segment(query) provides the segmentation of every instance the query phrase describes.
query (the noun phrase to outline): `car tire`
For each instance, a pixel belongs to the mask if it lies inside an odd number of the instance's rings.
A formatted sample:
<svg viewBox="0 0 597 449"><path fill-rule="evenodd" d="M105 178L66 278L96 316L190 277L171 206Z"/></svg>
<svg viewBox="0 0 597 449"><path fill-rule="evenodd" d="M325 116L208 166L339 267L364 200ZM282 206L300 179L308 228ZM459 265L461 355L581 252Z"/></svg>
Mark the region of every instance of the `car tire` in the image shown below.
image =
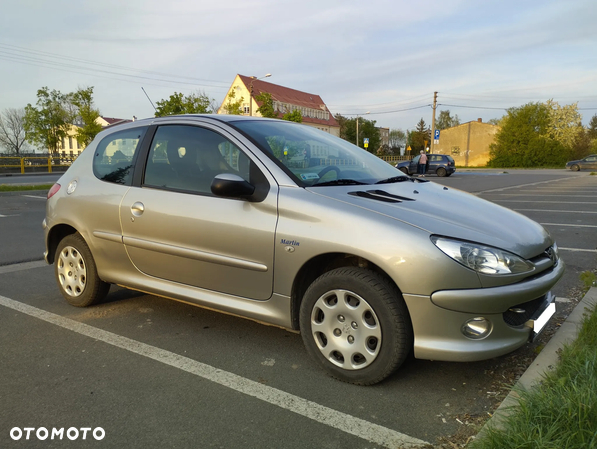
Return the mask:
<svg viewBox="0 0 597 449"><path fill-rule="evenodd" d="M332 270L322 275L311 284L304 295L300 310L300 325L303 341L308 353L333 377L342 381L358 385L373 385L385 379L400 367L412 349L413 343L412 326L406 305L398 289L386 279L372 271L355 267L346 267Z"/></svg>
<svg viewBox="0 0 597 449"><path fill-rule="evenodd" d="M580 171L580 166L575 164L576 165L573 165L569 168L573 171Z"/></svg>
<svg viewBox="0 0 597 449"><path fill-rule="evenodd" d="M440 167L436 169L436 175L439 177L445 177L447 174L446 168Z"/></svg>
<svg viewBox="0 0 597 449"><path fill-rule="evenodd" d="M403 173L408 175L409 174L407 169L403 167L399 168L399 170L403 172Z"/></svg>
<svg viewBox="0 0 597 449"><path fill-rule="evenodd" d="M60 291L69 304L78 307L86 307L98 303L107 295L110 285L99 278L94 260L90 250L82 236L77 233L64 237L58 245L55 255L55 275Z"/></svg>

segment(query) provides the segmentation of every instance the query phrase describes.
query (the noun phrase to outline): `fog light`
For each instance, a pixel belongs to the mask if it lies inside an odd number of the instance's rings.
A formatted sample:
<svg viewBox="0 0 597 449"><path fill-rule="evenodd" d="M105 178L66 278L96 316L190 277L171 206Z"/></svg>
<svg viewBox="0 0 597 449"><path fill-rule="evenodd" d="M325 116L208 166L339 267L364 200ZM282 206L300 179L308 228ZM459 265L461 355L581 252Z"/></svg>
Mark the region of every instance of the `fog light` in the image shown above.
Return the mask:
<svg viewBox="0 0 597 449"><path fill-rule="evenodd" d="M471 339L482 339L486 337L490 334L492 330L492 326L491 321L485 318L481 317L476 317L465 322L461 330L464 336Z"/></svg>

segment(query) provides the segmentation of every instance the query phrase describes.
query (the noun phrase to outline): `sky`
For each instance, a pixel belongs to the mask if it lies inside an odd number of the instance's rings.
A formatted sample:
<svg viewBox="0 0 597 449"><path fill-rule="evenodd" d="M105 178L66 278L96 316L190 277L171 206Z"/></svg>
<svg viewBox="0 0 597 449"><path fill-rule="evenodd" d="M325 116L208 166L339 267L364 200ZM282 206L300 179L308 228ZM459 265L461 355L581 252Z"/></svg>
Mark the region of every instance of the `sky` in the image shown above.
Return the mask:
<svg viewBox="0 0 597 449"><path fill-rule="evenodd" d="M266 81L320 96L332 113L375 120L378 127L413 130L422 117L430 127L434 92L438 92L436 118L443 109L457 115L462 123L503 117L507 108L553 99L561 105L577 103L585 125L597 111L597 2L593 0L504 0L494 1L442 0L290 0L105 0L98 2L71 0L0 0L0 110L35 105L37 90L45 86L66 93L93 86L95 104L103 116L120 118L153 117L153 104L175 93L204 93L221 104L236 74L260 77L272 73Z"/></svg>

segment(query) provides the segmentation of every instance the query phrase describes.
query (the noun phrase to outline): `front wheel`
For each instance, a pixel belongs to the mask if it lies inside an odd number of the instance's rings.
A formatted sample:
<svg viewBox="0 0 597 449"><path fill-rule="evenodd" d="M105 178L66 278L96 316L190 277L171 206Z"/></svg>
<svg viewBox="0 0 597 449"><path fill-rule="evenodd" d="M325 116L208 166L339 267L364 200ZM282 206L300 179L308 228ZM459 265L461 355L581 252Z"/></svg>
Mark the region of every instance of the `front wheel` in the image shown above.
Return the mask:
<svg viewBox="0 0 597 449"><path fill-rule="evenodd" d="M79 233L69 235L63 238L58 245L55 256L55 275L60 291L69 304L79 307L86 307L98 303L107 295L110 285L99 278L94 260L88 245Z"/></svg>
<svg viewBox="0 0 597 449"><path fill-rule="evenodd" d="M372 271L354 267L347 267L333 270L322 275L311 284L304 296L300 311L300 324L302 337L308 353L333 377L343 381L359 385L371 385L382 381L399 368L411 350L413 343L412 328L407 308L397 288L381 276Z"/></svg>
<svg viewBox="0 0 597 449"><path fill-rule="evenodd" d="M575 164L576 165L573 165L570 167L572 171L580 171L580 166Z"/></svg>
<svg viewBox="0 0 597 449"><path fill-rule="evenodd" d="M402 167L398 169L403 172L403 173L408 175L409 174L407 169L405 167Z"/></svg>

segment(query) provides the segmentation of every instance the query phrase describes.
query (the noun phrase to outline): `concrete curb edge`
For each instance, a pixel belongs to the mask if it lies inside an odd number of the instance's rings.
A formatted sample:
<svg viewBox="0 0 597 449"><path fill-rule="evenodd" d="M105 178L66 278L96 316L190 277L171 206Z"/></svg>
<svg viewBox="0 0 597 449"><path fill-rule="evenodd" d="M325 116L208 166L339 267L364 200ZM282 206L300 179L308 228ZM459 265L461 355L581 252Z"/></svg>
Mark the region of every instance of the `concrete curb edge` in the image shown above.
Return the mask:
<svg viewBox="0 0 597 449"><path fill-rule="evenodd" d="M487 421L478 434L478 438L486 432L489 427L502 428L505 419L513 409L518 406L518 400L519 396L516 390L528 390L532 388L542 380L545 372L553 369L557 364L559 360L559 351L567 344L575 340L578 335L580 325L586 312L591 308L597 304L597 287L591 287L579 303L532 363L518 381L512 390L494 413L490 420Z"/></svg>

